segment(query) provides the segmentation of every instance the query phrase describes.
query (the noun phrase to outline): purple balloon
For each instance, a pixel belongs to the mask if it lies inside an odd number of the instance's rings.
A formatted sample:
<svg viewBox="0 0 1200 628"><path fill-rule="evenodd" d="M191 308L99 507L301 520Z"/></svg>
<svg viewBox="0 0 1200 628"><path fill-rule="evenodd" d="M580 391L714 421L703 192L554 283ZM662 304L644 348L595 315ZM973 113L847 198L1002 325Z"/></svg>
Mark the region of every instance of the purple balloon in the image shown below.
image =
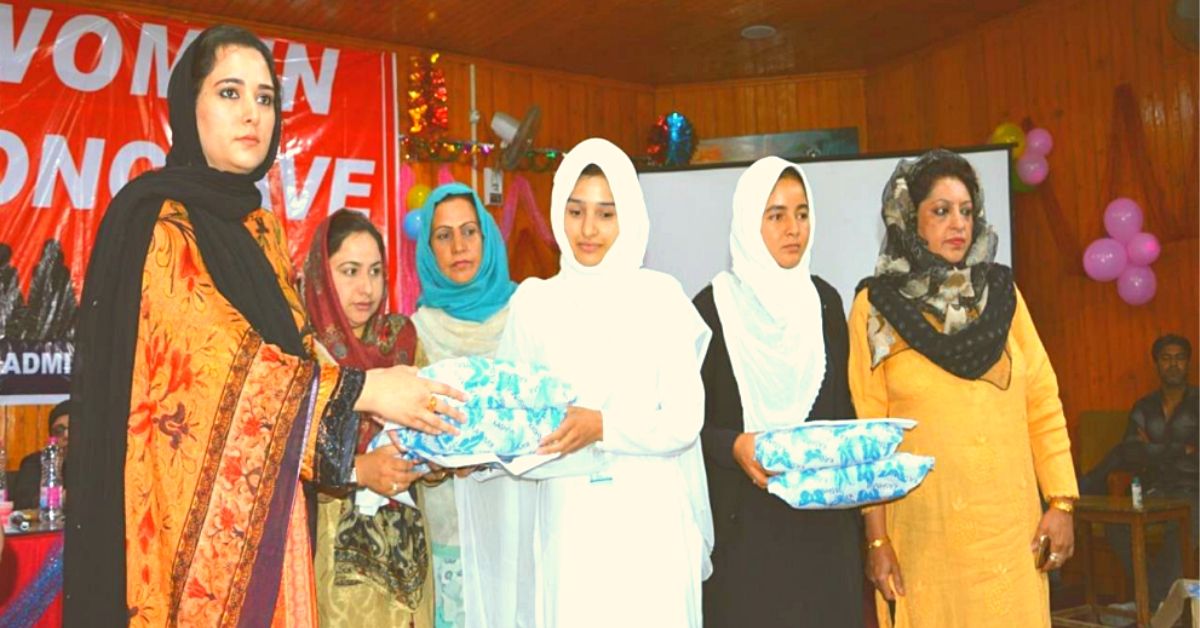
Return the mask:
<svg viewBox="0 0 1200 628"><path fill-rule="evenodd" d="M1085 271L1089 277L1097 281L1104 282L1112 281L1120 276L1127 266L1127 253L1124 245L1110 237L1094 240L1087 248L1083 257L1083 263Z"/></svg>
<svg viewBox="0 0 1200 628"><path fill-rule="evenodd" d="M417 240L420 236L422 225L422 216L419 209L415 209L408 212L404 218L403 223L403 229L404 233L409 240Z"/></svg>
<svg viewBox="0 0 1200 628"><path fill-rule="evenodd" d="M1141 232L1134 235L1126 244L1126 251L1129 264L1140 266L1148 266L1158 259L1161 252L1161 247L1156 237L1152 233Z"/></svg>
<svg viewBox="0 0 1200 628"><path fill-rule="evenodd" d="M1125 302L1135 306L1142 305L1152 300L1155 295L1157 286L1156 276L1152 269L1142 266L1129 266L1121 274L1117 282L1118 293Z"/></svg>
<svg viewBox="0 0 1200 628"><path fill-rule="evenodd" d="M1048 175L1049 171L1049 166L1044 155L1038 154L1031 154L1027 151L1017 161L1017 170L1019 179L1028 185L1034 186L1038 185L1044 181Z"/></svg>
<svg viewBox="0 0 1200 628"><path fill-rule="evenodd" d="M1105 227L1109 236L1121 242L1128 242L1133 236L1141 231L1143 223L1143 212L1136 202L1129 198L1121 197L1111 201L1105 209L1104 218Z"/></svg>
<svg viewBox="0 0 1200 628"><path fill-rule="evenodd" d="M1050 133L1044 128L1036 128L1026 133L1026 149L1025 154L1047 155L1053 150L1053 139Z"/></svg>

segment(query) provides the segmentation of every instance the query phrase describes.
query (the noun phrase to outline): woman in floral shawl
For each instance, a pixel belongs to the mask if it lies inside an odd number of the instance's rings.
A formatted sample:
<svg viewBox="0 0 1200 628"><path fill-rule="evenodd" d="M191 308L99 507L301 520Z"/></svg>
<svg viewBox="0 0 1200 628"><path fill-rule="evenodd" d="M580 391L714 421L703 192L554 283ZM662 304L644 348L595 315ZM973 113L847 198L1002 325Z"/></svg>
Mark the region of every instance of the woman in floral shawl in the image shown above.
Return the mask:
<svg viewBox="0 0 1200 628"><path fill-rule="evenodd" d="M172 144L164 167L134 178L110 203L98 230L88 268L78 326L72 380L73 425L64 556L64 608L66 625L311 625L317 622L308 526L300 481L333 488L350 483L351 457L362 411L436 434L452 428L436 415L454 411L434 394L462 397L448 387L416 378L406 367L355 369L318 360L299 299L281 225L275 215L263 209L257 183L273 164L282 131L279 86L270 49L253 33L231 26L215 26L201 33L179 57L168 84Z"/></svg>

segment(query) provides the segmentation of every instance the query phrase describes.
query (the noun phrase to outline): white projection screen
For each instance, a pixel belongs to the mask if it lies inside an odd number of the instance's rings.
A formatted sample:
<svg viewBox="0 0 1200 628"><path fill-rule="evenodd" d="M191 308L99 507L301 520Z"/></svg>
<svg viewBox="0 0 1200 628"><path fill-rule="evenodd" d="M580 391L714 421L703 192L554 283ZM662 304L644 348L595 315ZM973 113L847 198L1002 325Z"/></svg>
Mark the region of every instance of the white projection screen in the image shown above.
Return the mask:
<svg viewBox="0 0 1200 628"><path fill-rule="evenodd" d="M690 298L703 289L716 273L730 266L728 237L732 213L731 203L737 179L748 164L723 165L639 173L648 209L651 227L645 266L677 277ZM812 271L837 288L848 313L858 281L872 273L884 232L880 213L882 192L899 159L918 156L922 151L906 153L798 160L810 182L810 200L817 218L817 228L813 245ZM969 160L980 177L987 217L1000 239L996 261L1012 266L1009 153L1007 146L954 149Z"/></svg>

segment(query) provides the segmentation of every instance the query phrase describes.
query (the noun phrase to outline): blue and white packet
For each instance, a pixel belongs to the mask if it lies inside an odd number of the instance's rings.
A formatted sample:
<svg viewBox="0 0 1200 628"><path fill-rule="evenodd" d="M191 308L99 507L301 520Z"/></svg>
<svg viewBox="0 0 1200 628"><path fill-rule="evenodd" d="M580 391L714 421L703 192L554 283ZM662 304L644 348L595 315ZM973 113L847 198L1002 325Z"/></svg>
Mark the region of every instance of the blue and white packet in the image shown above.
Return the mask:
<svg viewBox="0 0 1200 628"><path fill-rule="evenodd" d="M767 490L796 509L847 509L897 499L907 494L919 485L934 466L934 458L906 453L896 453L888 457L856 465L795 470L772 476L768 479Z"/></svg>
<svg viewBox="0 0 1200 628"><path fill-rule="evenodd" d="M433 435L397 425L389 425L368 444L368 451L393 443L385 431L392 431L410 460L431 462L443 468L455 468L480 466L499 469L517 476L558 457L559 454L539 455L535 453L541 440L560 426L566 414L566 408L575 401L576 395L569 385L554 376L544 367L476 356L469 356L440 361L418 371L421 377L446 384L464 392L468 398L465 402L447 398L442 400L463 414L464 420L460 423L446 418L460 433ZM356 505L363 514L371 514L388 499L367 489L361 489L356 496Z"/></svg>
<svg viewBox="0 0 1200 628"><path fill-rule="evenodd" d="M895 453L903 438L904 432L917 424L912 419L876 419L810 421L790 428L760 432L755 439L755 458L767 472L782 472L851 466L883 459Z"/></svg>
<svg viewBox="0 0 1200 628"><path fill-rule="evenodd" d="M504 459L533 454L542 438L556 430L565 417L566 409L575 399L575 394L569 385L552 375L545 367L472 356L444 360L423 369L418 373L422 377L448 385L466 393L469 399L465 402L449 399L444 400L464 415L463 423L451 422L460 433L433 435L405 428L397 430L398 440L405 449L425 459L488 454Z"/></svg>

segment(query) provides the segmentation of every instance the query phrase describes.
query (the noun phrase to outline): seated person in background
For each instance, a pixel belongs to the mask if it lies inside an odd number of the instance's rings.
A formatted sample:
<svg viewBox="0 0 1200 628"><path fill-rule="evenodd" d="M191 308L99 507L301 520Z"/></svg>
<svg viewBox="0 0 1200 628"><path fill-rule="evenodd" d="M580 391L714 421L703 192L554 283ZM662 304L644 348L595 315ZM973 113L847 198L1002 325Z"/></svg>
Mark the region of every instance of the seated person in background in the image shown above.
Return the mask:
<svg viewBox="0 0 1200 628"><path fill-rule="evenodd" d="M1190 503L1192 545L1196 545L1198 492L1200 469L1197 446L1200 438L1200 397L1196 386L1188 384L1188 372L1192 353L1190 341L1180 336L1169 334L1156 339L1151 350L1162 387L1138 400L1131 410L1125 437L1108 457L1118 456L1117 466L1132 472L1140 478L1146 497L1163 497L1186 500ZM1162 546L1157 553L1148 556L1149 592L1153 608L1164 598L1174 580L1183 576L1177 521L1165 524ZM1131 574L1131 551L1128 525L1108 525L1106 535L1127 570Z"/></svg>
<svg viewBox="0 0 1200 628"><path fill-rule="evenodd" d="M17 477L12 490L12 499L14 503L14 509L31 509L39 507L39 501L41 474L41 455L43 450L39 448L23 458L20 465ZM49 415L49 437L57 437L59 446L65 450L68 442L68 431L70 416L70 399L61 402L52 409Z"/></svg>

